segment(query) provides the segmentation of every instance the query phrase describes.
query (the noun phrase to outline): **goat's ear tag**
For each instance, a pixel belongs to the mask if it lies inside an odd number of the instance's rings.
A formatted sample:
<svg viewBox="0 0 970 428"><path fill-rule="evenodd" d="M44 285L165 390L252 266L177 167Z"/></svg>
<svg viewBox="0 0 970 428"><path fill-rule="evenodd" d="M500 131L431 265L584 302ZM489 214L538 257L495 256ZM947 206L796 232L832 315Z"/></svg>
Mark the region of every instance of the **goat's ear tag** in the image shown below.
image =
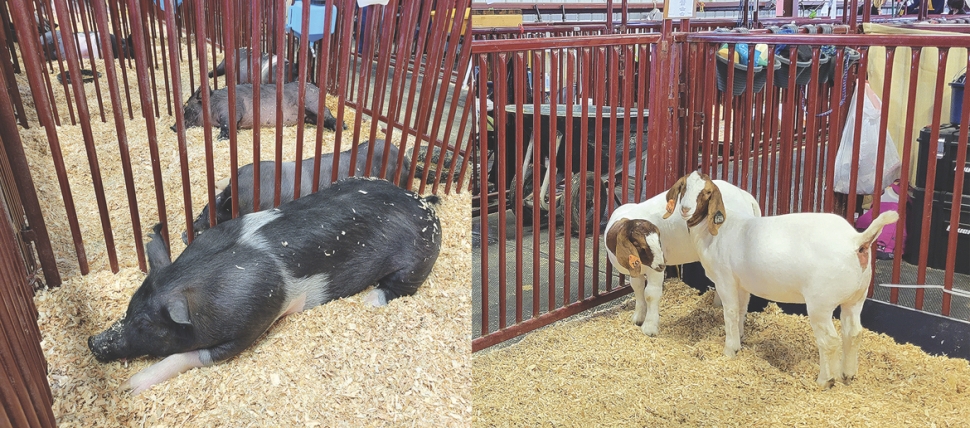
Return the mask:
<svg viewBox="0 0 970 428"><path fill-rule="evenodd" d="M719 225L723 223L725 219L723 213L720 211L716 211L714 215L713 220L714 224L715 224Z"/></svg>
<svg viewBox="0 0 970 428"><path fill-rule="evenodd" d="M631 268L635 270L639 270L640 264L641 263L639 257L638 257L634 255L630 255L628 259L629 264Z"/></svg>

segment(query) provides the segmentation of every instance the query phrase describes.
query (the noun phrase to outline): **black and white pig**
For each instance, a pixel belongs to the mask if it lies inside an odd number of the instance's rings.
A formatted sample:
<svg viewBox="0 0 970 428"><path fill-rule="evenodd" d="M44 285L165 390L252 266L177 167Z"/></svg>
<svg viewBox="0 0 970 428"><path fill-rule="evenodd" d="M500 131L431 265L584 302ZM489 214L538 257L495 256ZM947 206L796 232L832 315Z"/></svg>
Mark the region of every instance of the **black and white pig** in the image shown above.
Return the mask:
<svg viewBox="0 0 970 428"><path fill-rule="evenodd" d="M281 61L283 68L283 83L297 80L298 75L296 66L295 68L285 59L280 58L276 55L271 55L267 53L260 54L259 69L260 83L276 83L277 67ZM243 47L237 49L236 57L239 62L239 68L236 70L237 82L242 83L252 83L254 74L251 69L251 49ZM209 77L226 75L226 63L225 58L216 68L208 73Z"/></svg>
<svg viewBox="0 0 970 428"><path fill-rule="evenodd" d="M396 162L400 151L396 146L381 139L376 139L373 146L374 157L370 170L366 175L373 177L380 177L385 147L388 146L388 164L383 177L393 181L398 173ZM248 164L238 169L239 213L242 215L253 212L253 164ZM261 161L260 166L260 211L273 208L274 199L275 161ZM232 219L232 196L231 187L224 181L216 198L216 224ZM294 200L295 161L282 162L280 202L283 203ZM301 181L301 197L312 192L314 157L302 160ZM333 153L322 154L319 181L319 190L331 185ZM370 143L364 142L357 147L354 176L363 176L366 165L367 157L371 151ZM193 223L193 230L196 236L209 228L209 208L207 204ZM349 177L349 167L352 153L350 149L339 153L340 158L338 180ZM405 158L400 177L407 177L410 170L410 162ZM188 245L187 235L183 231L182 239Z"/></svg>
<svg viewBox="0 0 970 428"><path fill-rule="evenodd" d="M50 61L55 60L59 58L66 59L63 38L63 33L55 30L46 32L42 35L40 40L42 48L44 52L45 60ZM104 57L100 47L100 37L97 32L90 32L88 33L74 33L73 36L80 52L79 59L83 60L89 58L92 53L94 58L98 59ZM133 57L133 47L132 36L129 36L119 42L114 34L109 34L112 52L114 58L126 58Z"/></svg>
<svg viewBox="0 0 970 428"><path fill-rule="evenodd" d="M336 131L336 119L326 106L319 106L319 89L311 83L306 83L306 91L302 95L299 91L299 82L284 83L283 90L282 109L284 126L295 125L302 114L307 124L316 124L321 107L323 111L323 127ZM229 117L228 88L224 87L218 90L210 90L210 110L212 117L212 125L220 128L219 140L229 139ZM253 117L253 106L254 88L252 84L238 84L236 88L236 115L235 122L238 129L250 129L254 128ZM260 105L260 127L276 127L277 99L277 88L275 84L261 84L259 89ZM186 101L184 108L185 127L203 126L201 87ZM298 111L298 101L301 96L305 96L305 105L303 113ZM174 125L170 128L175 132L177 127Z"/></svg>
<svg viewBox="0 0 970 428"><path fill-rule="evenodd" d="M88 347L101 363L146 355L167 357L133 376L125 386L136 394L192 368L211 365L237 355L254 343L278 318L358 293L371 285L377 285L363 301L377 307L401 296L413 295L429 275L440 251L441 227L433 206L439 202L436 196L421 197L383 180L353 178L337 182L328 188L271 210L261 211L219 224L192 244L172 263L156 227L147 248L151 271L133 295L124 317L102 333L89 337Z"/></svg>

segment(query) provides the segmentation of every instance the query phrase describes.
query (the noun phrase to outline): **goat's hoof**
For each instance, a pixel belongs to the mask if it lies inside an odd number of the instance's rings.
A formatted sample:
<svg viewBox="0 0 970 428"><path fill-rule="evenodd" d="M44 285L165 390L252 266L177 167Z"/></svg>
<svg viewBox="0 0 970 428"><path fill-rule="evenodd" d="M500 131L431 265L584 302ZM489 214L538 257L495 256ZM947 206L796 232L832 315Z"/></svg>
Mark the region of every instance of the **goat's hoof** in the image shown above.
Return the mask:
<svg viewBox="0 0 970 428"><path fill-rule="evenodd" d="M842 379L844 384L848 385L853 381L854 381L856 376L854 375L849 375L843 374L843 375Z"/></svg>
<svg viewBox="0 0 970 428"><path fill-rule="evenodd" d="M648 323L643 325L641 329L644 334L652 337L657 335L659 330L658 326Z"/></svg>
<svg viewBox="0 0 970 428"><path fill-rule="evenodd" d="M724 353L726 357L731 358L735 358L738 351L738 350L735 349L725 348Z"/></svg>
<svg viewBox="0 0 970 428"><path fill-rule="evenodd" d="M645 318L644 316L639 316L635 313L634 313L631 319L634 324L639 327L643 325Z"/></svg>
<svg viewBox="0 0 970 428"><path fill-rule="evenodd" d="M832 388L835 384L835 378L831 378L827 380L818 379L817 382L820 387L822 390L826 390Z"/></svg>

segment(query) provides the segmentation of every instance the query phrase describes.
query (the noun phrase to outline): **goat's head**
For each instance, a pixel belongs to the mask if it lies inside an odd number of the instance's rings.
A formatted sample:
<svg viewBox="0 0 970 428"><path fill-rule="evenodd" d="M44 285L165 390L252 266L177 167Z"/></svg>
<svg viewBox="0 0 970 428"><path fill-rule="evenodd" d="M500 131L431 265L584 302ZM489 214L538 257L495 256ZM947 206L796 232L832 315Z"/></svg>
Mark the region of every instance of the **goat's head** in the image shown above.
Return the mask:
<svg viewBox="0 0 970 428"><path fill-rule="evenodd" d="M645 266L658 272L662 272L665 268L664 259L658 230L654 224L646 220L622 218L610 227L607 233L606 241L608 249L615 254L619 264L633 275L639 276L641 272L641 267Z"/></svg>
<svg viewBox="0 0 970 428"><path fill-rule="evenodd" d="M726 213L720 191L708 175L697 172L692 173L679 179L667 194L667 212L663 218L667 218L673 214L678 201L680 201L681 215L686 221L689 228L700 224L706 217L711 235L717 235L719 227L723 224L726 218Z"/></svg>

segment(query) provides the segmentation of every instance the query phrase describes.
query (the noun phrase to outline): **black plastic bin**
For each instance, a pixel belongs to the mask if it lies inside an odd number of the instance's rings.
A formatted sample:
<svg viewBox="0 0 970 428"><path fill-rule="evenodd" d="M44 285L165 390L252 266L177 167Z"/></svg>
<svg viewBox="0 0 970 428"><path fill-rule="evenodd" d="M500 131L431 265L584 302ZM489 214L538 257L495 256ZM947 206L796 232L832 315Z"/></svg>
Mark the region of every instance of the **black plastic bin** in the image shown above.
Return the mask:
<svg viewBox="0 0 970 428"><path fill-rule="evenodd" d="M835 71L837 57L833 56L823 69L820 69L820 81L823 83L831 81L833 84L842 82L841 75L836 80ZM857 50L846 47L842 58L845 63L843 69L843 73L847 72L848 67L858 62L862 55Z"/></svg>
<svg viewBox="0 0 970 428"><path fill-rule="evenodd" d="M931 127L925 127L921 129L918 139L918 162L916 166L916 187L926 188L929 155L932 151L937 157L935 181L934 186L937 191L952 192L956 173L959 130L958 125L948 124L940 127L938 142L930 142ZM970 193L970 153L964 167L964 193ZM966 143L970 145L970 137Z"/></svg>
<svg viewBox="0 0 970 428"><path fill-rule="evenodd" d="M735 97L742 94L747 88L748 65L732 62L735 68L733 79L733 87L732 92ZM728 60L720 55L715 55L717 59L717 86L718 90L724 92L726 89L726 84L728 69ZM753 92L758 94L764 87L767 80L767 74L766 67L760 66L753 67L754 74L753 81ZM774 68L778 68L778 62L776 58Z"/></svg>
<svg viewBox="0 0 970 428"><path fill-rule="evenodd" d="M775 71L774 81L776 86L783 87L788 87L791 64L787 51L776 54L776 58L779 64ZM811 79L813 61L810 59L805 61L796 61L795 82L796 85L808 85ZM828 73L830 73L826 67L829 63L830 59L828 55L824 53L820 53L819 62L819 80Z"/></svg>
<svg viewBox="0 0 970 428"><path fill-rule="evenodd" d="M927 266L936 269L945 269L948 246L953 193L940 191L933 192L928 236L922 236L923 206L923 199L926 193L925 189L918 187L911 187L909 191L910 198L907 204L906 228L907 236L903 260L914 265L918 265L920 248L924 245L928 246ZM961 210L958 222L955 273L970 274L970 195L962 195Z"/></svg>

